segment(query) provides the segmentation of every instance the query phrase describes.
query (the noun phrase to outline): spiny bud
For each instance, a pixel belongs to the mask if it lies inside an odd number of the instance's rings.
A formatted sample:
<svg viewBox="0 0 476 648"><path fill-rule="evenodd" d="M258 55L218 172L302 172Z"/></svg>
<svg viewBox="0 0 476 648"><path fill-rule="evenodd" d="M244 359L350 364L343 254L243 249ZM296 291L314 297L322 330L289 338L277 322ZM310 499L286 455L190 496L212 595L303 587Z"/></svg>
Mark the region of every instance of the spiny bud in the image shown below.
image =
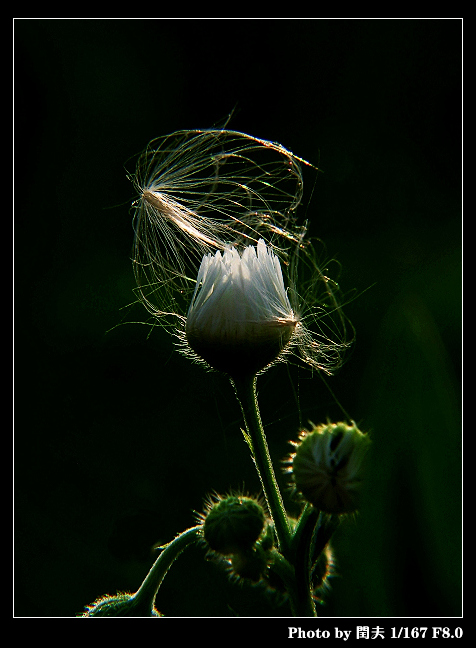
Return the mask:
<svg viewBox="0 0 476 648"><path fill-rule="evenodd" d="M93 603L87 606L85 612L80 616L87 617L158 617L163 616L155 607L150 609L145 609L142 602L137 599L132 593L119 593L114 596L105 595L99 598Z"/></svg>
<svg viewBox="0 0 476 648"><path fill-rule="evenodd" d="M209 548L219 554L223 555L240 554L252 549L264 529L266 517L262 505L255 499L241 495L231 495L224 498L216 496L207 503L206 510L198 517L202 520L203 536Z"/></svg>
<svg viewBox="0 0 476 648"><path fill-rule="evenodd" d="M315 427L310 431L302 431L298 443L293 443L296 447L296 452L291 455L287 462L289 466L288 471L292 473L295 487L307 501L323 512L336 514L354 512L359 506L359 493L362 480L362 463L369 447L370 439L358 429L355 424L349 425L345 423L330 423Z"/></svg>

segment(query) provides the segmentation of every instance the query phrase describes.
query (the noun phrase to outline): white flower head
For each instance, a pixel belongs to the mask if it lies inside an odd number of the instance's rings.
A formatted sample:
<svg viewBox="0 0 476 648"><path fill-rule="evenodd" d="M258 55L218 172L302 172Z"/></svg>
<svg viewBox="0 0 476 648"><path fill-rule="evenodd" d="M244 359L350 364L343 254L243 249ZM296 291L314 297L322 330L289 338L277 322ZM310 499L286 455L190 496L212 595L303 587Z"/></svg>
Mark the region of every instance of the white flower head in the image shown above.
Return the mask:
<svg viewBox="0 0 476 648"><path fill-rule="evenodd" d="M330 373L342 364L342 352L347 346L346 321L337 298L339 290L316 259L314 244L306 238L307 222L298 224L296 214L303 192L303 166L316 172L316 167L296 156L279 144L227 129L181 131L153 140L138 158L135 173L130 176L140 196L134 203L134 230L133 267L137 285L136 294L151 316L150 324L170 327L179 338L186 353L190 351L213 367L230 367L218 357L218 347L210 357L211 341L221 340L221 355L227 348L244 366L246 355L255 357L254 367L293 356L305 367Z"/></svg>
<svg viewBox="0 0 476 648"><path fill-rule="evenodd" d="M261 239L256 246L247 246L241 255L233 248L204 256L199 270L196 286L186 319L186 336L188 343L196 354L214 368L233 375L247 373L253 375L273 362L288 345L298 322L288 297L279 260Z"/></svg>

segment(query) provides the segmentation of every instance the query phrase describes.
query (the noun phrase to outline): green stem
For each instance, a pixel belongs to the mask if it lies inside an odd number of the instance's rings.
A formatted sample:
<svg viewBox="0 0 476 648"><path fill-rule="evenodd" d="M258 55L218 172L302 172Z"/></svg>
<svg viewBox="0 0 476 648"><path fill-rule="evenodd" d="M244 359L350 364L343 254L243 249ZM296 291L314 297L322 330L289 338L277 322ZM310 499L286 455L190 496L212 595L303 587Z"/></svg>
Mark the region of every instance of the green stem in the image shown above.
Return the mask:
<svg viewBox="0 0 476 648"><path fill-rule="evenodd" d="M166 574L173 563L180 553L197 539L201 526L196 526L188 529L180 534L173 540L164 546L161 553L150 570L143 582L134 596L137 606L147 607L149 611L154 607L155 599L158 590Z"/></svg>
<svg viewBox="0 0 476 648"><path fill-rule="evenodd" d="M306 526L307 519L313 513L314 507L309 503L305 503L304 507L297 522L294 527L292 537L291 552L292 559L295 560L299 544L304 530Z"/></svg>
<svg viewBox="0 0 476 648"><path fill-rule="evenodd" d="M321 514L318 525L312 539L312 543L310 549L311 562L315 562L330 540L340 523L340 516L335 514L327 515Z"/></svg>
<svg viewBox="0 0 476 648"><path fill-rule="evenodd" d="M281 553L285 556L288 554L291 542L291 535L287 516L275 475L260 415L256 393L256 375L251 377L231 378L241 407L255 464L274 525Z"/></svg>
<svg viewBox="0 0 476 648"><path fill-rule="evenodd" d="M299 604L296 585L295 572L293 567L278 551L274 550L272 554L272 558L270 566L270 570L276 574L280 578L284 585L288 594L291 611L293 616L298 616Z"/></svg>
<svg viewBox="0 0 476 648"><path fill-rule="evenodd" d="M297 590L298 608L298 612L297 616L306 616L313 617L317 616L316 609L312 595L310 577L312 548L319 517L319 513L316 509L307 507L303 513L302 518L304 520L299 530L300 534L297 539L297 545L295 548L295 566Z"/></svg>

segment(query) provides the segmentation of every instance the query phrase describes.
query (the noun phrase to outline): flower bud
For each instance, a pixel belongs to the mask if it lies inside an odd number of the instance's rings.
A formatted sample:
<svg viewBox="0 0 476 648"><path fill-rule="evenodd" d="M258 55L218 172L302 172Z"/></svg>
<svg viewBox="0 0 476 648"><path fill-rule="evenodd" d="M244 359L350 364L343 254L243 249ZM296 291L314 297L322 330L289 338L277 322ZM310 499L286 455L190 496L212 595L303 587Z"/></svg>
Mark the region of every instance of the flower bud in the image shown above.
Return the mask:
<svg viewBox="0 0 476 648"><path fill-rule="evenodd" d="M230 574L233 579L238 580L246 580L255 583L263 579L268 567L268 552L257 544L256 548L233 554L230 563Z"/></svg>
<svg viewBox="0 0 476 648"><path fill-rule="evenodd" d="M251 550L263 531L265 524L265 516L263 508L259 502L249 497L232 495L223 499L219 498L215 503L209 502L208 511L201 515L203 522L203 536L209 548L221 555L239 554Z"/></svg>
<svg viewBox="0 0 476 648"><path fill-rule="evenodd" d="M93 603L87 606L85 611L82 617L159 617L163 615L154 607L146 610L143 605L133 594L127 593L119 593L114 596L105 595L99 598Z"/></svg>
<svg viewBox="0 0 476 648"><path fill-rule="evenodd" d="M254 375L274 361L290 341L297 322L286 292L279 260L261 239L256 246L247 246L242 255L234 248L204 256L198 274L195 291L188 312L186 326L186 338L191 349L212 367L233 376Z"/></svg>
<svg viewBox="0 0 476 648"><path fill-rule="evenodd" d="M315 427L310 431L303 431L296 445L296 451L288 460L289 467L288 471L292 473L295 487L306 500L325 513L349 513L355 511L359 504L359 494L362 478L362 463L370 443L368 436L360 431L355 424L349 426L345 423L329 424Z"/></svg>

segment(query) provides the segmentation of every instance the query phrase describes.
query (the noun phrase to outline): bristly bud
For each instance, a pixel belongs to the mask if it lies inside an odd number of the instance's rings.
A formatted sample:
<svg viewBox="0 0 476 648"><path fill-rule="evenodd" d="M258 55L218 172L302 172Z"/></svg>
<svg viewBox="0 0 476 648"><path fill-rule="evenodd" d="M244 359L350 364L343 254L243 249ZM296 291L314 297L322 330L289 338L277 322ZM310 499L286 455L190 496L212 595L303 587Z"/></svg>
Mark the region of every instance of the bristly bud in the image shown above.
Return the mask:
<svg viewBox="0 0 476 648"><path fill-rule="evenodd" d="M208 501L205 512L198 517L202 520L203 537L208 547L218 554L226 556L234 554L240 554L252 550L256 542L260 536L265 526L266 517L262 505L255 499L241 495L231 495L224 498L218 496Z"/></svg>
<svg viewBox="0 0 476 648"><path fill-rule="evenodd" d="M99 598L93 603L87 606L85 612L80 616L87 617L159 617L164 616L154 607L145 609L143 602L138 599L134 594L128 593L119 593L114 596L105 595Z"/></svg>
<svg viewBox="0 0 476 648"><path fill-rule="evenodd" d="M302 431L298 443L293 443L297 449L287 460L288 472L292 473L294 486L304 497L310 503L323 512L337 514L355 512L359 505L359 498L362 479L362 464L370 443L369 437L360 431L355 424L349 425L345 423L330 423L315 427L310 431Z"/></svg>
<svg viewBox="0 0 476 648"><path fill-rule="evenodd" d="M285 288L279 260L261 239L256 246L247 246L241 255L235 248L204 256L198 274L195 291L189 308L186 323L186 337L189 345L196 355L207 362L210 366L233 376L254 375L275 361L289 342L298 321L293 311Z"/></svg>

